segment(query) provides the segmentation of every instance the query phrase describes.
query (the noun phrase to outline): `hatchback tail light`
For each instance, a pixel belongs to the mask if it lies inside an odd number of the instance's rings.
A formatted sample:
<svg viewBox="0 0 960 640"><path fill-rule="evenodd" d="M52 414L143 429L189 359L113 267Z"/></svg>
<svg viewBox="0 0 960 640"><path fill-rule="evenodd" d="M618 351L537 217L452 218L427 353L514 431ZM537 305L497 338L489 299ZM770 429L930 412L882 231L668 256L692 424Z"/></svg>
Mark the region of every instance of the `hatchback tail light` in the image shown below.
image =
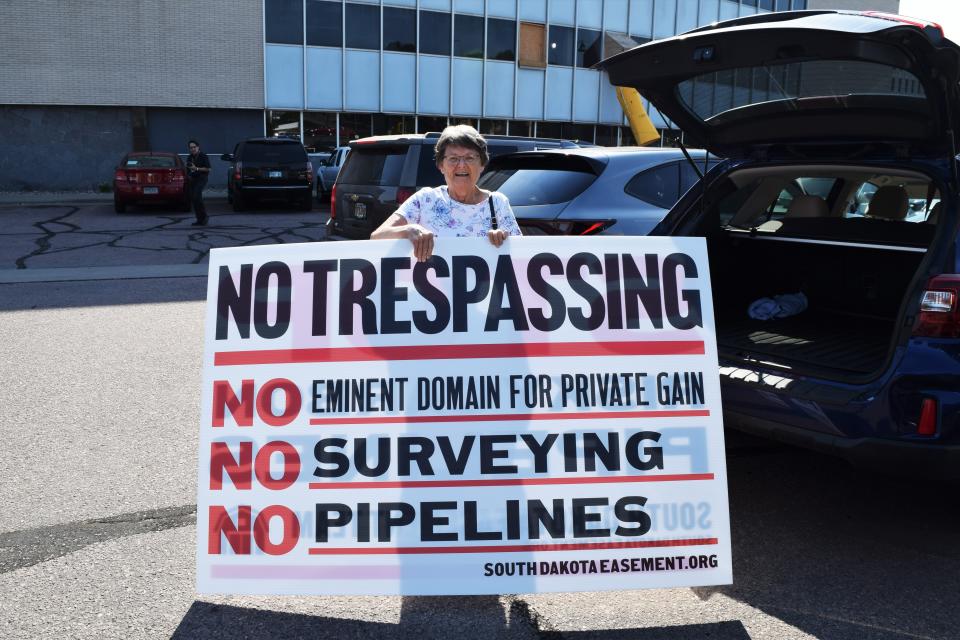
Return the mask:
<svg viewBox="0 0 960 640"><path fill-rule="evenodd" d="M937 430L937 403L936 399L927 397L923 401L921 407L921 412L917 427L917 435L932 436L936 434Z"/></svg>
<svg viewBox="0 0 960 640"><path fill-rule="evenodd" d="M178 170L172 172L171 177L171 181L174 183L183 183L185 180L185 176L184 172Z"/></svg>
<svg viewBox="0 0 960 640"><path fill-rule="evenodd" d="M234 180L242 180L242 161L237 161L235 165L234 176Z"/></svg>
<svg viewBox="0 0 960 640"><path fill-rule="evenodd" d="M312 184L313 180L313 167L311 163L307 161L306 166L305 176L308 183Z"/></svg>
<svg viewBox="0 0 960 640"><path fill-rule="evenodd" d="M331 189L330 212L330 218L333 219L336 217L336 191L337 187L335 182Z"/></svg>
<svg viewBox="0 0 960 640"><path fill-rule="evenodd" d="M398 205L401 204L411 197L414 193L414 189L409 187L398 187L396 193L396 201Z"/></svg>
<svg viewBox="0 0 960 640"><path fill-rule="evenodd" d="M610 220L579 221L559 220L520 220L519 223L525 235L551 235L584 236L595 235L610 227L616 221Z"/></svg>
<svg viewBox="0 0 960 640"><path fill-rule="evenodd" d="M114 180L120 182L125 182L127 179L127 175L125 171L121 169L117 169L114 176Z"/></svg>
<svg viewBox="0 0 960 640"><path fill-rule="evenodd" d="M920 312L913 330L914 335L922 337L953 338L960 338L960 309L958 309L958 298L960 298L960 275L954 274L935 276L929 281L923 295L920 308Z"/></svg>

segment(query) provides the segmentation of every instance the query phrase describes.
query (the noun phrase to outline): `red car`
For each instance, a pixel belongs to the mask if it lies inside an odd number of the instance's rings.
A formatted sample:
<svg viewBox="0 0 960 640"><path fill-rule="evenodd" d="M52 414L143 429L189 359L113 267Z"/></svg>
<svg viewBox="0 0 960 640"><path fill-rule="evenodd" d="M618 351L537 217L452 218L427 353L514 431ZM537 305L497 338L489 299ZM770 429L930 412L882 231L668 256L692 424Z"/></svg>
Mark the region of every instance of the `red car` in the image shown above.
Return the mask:
<svg viewBox="0 0 960 640"><path fill-rule="evenodd" d="M172 204L180 210L190 211L190 203L186 168L183 162L177 154L165 152L131 152L124 157L115 171L114 180L114 200L115 210L119 213L123 213L129 204Z"/></svg>

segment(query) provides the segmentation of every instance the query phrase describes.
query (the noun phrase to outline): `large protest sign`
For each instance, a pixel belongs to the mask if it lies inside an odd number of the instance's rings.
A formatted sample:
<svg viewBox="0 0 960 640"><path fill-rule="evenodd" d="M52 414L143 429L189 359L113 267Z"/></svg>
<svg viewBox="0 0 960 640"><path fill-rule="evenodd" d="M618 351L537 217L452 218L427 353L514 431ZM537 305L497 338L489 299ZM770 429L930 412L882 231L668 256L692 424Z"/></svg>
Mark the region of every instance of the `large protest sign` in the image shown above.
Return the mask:
<svg viewBox="0 0 960 640"><path fill-rule="evenodd" d="M464 594L621 589L730 583L732 578L727 496L714 323L706 252L703 240L680 238L521 238L496 249L485 239L443 239L430 262L415 262L408 241L342 242L213 250L210 261L198 487L198 589L202 592L319 594Z"/></svg>

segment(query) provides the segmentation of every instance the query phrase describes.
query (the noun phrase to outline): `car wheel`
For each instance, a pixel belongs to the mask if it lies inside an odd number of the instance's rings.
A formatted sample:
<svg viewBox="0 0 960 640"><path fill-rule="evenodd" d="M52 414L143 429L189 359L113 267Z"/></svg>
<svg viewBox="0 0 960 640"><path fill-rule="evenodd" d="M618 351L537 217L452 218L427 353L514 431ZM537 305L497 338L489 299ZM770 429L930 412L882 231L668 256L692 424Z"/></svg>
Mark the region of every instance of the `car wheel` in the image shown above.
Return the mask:
<svg viewBox="0 0 960 640"><path fill-rule="evenodd" d="M243 211L246 207L246 202L244 197L239 194L235 194L231 201L234 212L239 212Z"/></svg>
<svg viewBox="0 0 960 640"><path fill-rule="evenodd" d="M115 212L120 213L124 213L126 210L126 204L115 199L114 204Z"/></svg>

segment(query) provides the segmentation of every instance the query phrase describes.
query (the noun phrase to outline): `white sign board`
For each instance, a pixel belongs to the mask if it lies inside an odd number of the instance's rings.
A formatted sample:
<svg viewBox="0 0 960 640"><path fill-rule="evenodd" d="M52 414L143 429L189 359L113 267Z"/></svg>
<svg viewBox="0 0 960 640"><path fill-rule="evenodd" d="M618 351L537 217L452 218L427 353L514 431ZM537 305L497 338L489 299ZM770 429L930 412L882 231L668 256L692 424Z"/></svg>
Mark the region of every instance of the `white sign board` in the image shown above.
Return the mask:
<svg viewBox="0 0 960 640"><path fill-rule="evenodd" d="M725 584L732 580L727 494L714 322L706 247L700 238L513 238L498 250L485 239L442 239L432 260L418 264L407 241L337 242L212 250L209 270L198 482L198 591L206 593L289 594L482 594L625 589Z"/></svg>

